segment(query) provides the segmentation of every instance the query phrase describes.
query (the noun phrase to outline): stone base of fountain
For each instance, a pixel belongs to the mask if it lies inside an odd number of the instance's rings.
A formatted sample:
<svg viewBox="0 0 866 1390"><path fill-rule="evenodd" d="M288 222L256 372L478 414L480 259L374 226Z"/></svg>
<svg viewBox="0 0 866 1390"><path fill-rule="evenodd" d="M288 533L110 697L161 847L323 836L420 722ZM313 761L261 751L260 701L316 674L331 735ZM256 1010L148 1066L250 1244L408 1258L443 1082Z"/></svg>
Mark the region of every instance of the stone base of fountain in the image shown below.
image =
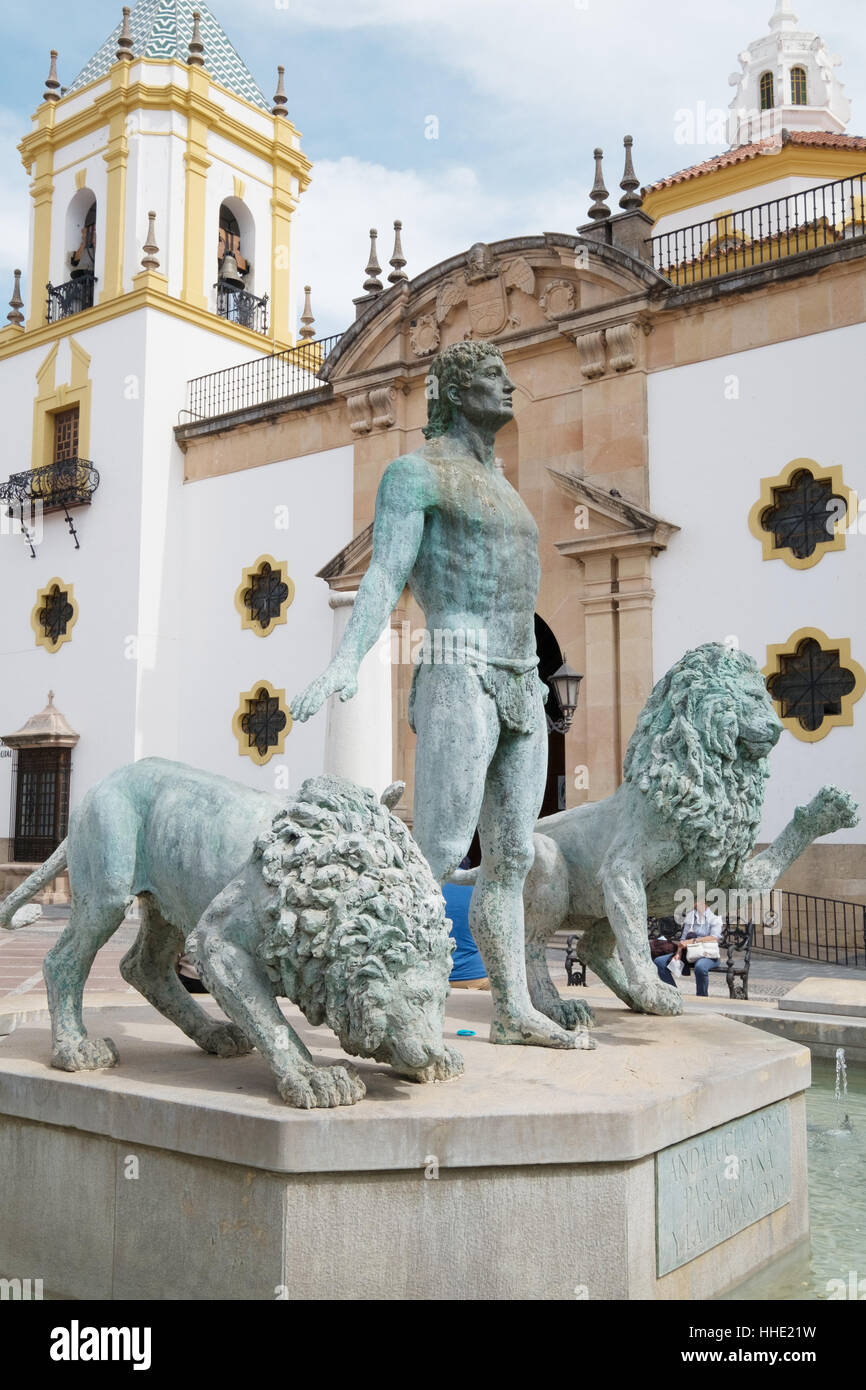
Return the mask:
<svg viewBox="0 0 866 1390"><path fill-rule="evenodd" d="M804 1091L811 1079L807 1050L709 1011L673 1019L637 1016L618 1004L598 1009L597 1050L569 1052L488 1045L489 996L461 990L449 999L447 1036L466 1056L465 1076L445 1084L413 1086L377 1064L360 1062L368 1097L354 1107L305 1113L278 1101L268 1068L258 1055L222 1060L204 1055L157 1013L131 996L125 1006L85 1010L90 1033L114 1037L122 1062L111 1071L71 1074L50 1069L47 1026L32 1015L0 1045L0 1163L4 1176L0 1276L42 1278L46 1297L65 1299L242 1299L710 1299L801 1241L807 1232ZM341 1060L337 1040L287 1006L286 1014L321 1063Z"/></svg>

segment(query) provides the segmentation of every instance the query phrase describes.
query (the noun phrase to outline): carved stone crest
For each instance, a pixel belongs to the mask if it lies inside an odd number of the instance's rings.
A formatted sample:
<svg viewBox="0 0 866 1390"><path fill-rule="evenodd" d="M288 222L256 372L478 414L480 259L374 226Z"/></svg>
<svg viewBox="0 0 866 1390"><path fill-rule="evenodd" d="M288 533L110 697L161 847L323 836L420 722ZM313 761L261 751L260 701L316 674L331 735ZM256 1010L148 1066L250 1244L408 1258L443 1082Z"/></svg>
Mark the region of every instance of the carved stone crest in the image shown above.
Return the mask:
<svg viewBox="0 0 866 1390"><path fill-rule="evenodd" d="M466 254L466 269L449 278L440 288L436 304L436 320L440 325L458 304L467 301L470 327L468 335L483 338L494 337L508 326L515 327L521 322L511 306L508 290L519 289L532 296L535 289L535 273L524 257L516 257L502 265L497 264L491 249L483 243L477 243Z"/></svg>
<svg viewBox="0 0 866 1390"><path fill-rule="evenodd" d="M430 355L438 349L440 341L440 330L434 314L430 313L422 316L417 319L411 329L409 341L413 352L420 357Z"/></svg>
<svg viewBox="0 0 866 1390"><path fill-rule="evenodd" d="M543 294L539 298L539 305L548 319L554 319L564 315L574 310L576 303L575 287L572 282L562 279L554 279L545 286Z"/></svg>

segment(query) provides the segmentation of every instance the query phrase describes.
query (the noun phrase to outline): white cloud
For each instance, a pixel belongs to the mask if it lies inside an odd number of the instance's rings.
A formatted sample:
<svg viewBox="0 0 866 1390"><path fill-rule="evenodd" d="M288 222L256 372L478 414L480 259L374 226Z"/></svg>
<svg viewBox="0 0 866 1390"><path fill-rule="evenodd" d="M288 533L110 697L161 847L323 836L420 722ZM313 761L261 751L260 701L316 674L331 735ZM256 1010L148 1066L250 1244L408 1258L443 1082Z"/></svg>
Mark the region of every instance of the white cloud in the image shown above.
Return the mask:
<svg viewBox="0 0 866 1390"><path fill-rule="evenodd" d="M412 278L442 260L465 251L476 240L496 240L513 235L537 234L547 230L573 230L583 218L584 204L575 182L564 181L546 195L532 189L523 195L507 187L487 188L471 168L460 166L430 175L413 169L397 170L346 156L338 161L320 160L315 166L313 183L303 196L295 220L295 266L298 287L311 283L317 333L325 334L343 330L354 318L353 298L361 295L369 249L369 228L376 227L379 233L378 256L385 285L393 243L393 220L402 219L406 273ZM300 314L304 295L299 294L297 309Z"/></svg>

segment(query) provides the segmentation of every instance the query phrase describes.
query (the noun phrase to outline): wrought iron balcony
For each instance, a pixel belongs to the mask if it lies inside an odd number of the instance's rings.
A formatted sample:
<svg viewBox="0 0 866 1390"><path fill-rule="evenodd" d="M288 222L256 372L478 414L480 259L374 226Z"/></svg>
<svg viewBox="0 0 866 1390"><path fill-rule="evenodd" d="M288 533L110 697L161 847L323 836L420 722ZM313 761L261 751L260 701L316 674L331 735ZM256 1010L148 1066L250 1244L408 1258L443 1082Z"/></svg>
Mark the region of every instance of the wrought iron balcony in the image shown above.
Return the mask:
<svg viewBox="0 0 866 1390"><path fill-rule="evenodd" d="M30 546L31 554L35 557L33 542L35 533L30 529L36 507L43 513L62 510L77 550L80 546L70 509L89 505L100 481L100 475L91 462L83 459L73 458L32 470L11 475L7 483L0 485L0 506L5 507L7 516L19 521L25 539Z"/></svg>
<svg viewBox="0 0 866 1390"><path fill-rule="evenodd" d="M268 296L258 297L246 290L230 283L220 280L215 287L217 291L217 314L229 321L264 335L268 330Z"/></svg>
<svg viewBox="0 0 866 1390"><path fill-rule="evenodd" d="M91 462L83 459L73 458L21 473L11 475L7 486L15 490L25 502L41 502L44 512L89 505L100 480L99 474Z"/></svg>
<svg viewBox="0 0 866 1390"><path fill-rule="evenodd" d="M47 284L48 297L47 302L47 320L50 324L93 307L96 277L91 274L84 274L58 286Z"/></svg>
<svg viewBox="0 0 866 1390"><path fill-rule="evenodd" d="M302 342L291 348L190 380L188 384L188 402L186 412L193 420L206 420L237 410L254 408L320 388L324 383L323 368L330 354L344 335L338 334L326 338Z"/></svg>
<svg viewBox="0 0 866 1390"><path fill-rule="evenodd" d="M822 185L650 238L653 266L675 285L690 285L758 267L785 258L866 236L866 172Z"/></svg>

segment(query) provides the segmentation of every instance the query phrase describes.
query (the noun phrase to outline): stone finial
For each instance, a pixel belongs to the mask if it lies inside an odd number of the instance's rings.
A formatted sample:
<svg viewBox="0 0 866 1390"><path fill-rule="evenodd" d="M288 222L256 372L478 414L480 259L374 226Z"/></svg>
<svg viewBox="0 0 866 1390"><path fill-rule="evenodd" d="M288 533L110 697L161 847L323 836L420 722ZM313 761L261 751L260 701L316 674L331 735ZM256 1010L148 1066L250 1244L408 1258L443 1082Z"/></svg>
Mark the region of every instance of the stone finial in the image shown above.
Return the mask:
<svg viewBox="0 0 866 1390"><path fill-rule="evenodd" d="M623 196L618 203L626 212L642 206L642 196L636 191L639 187L639 181L635 174L632 159L633 136L627 134L623 139L625 150L625 163L623 176L620 186L623 191Z"/></svg>
<svg viewBox="0 0 866 1390"><path fill-rule="evenodd" d="M395 239L393 253L389 263L393 271L387 276L389 283L396 284L408 279L404 269L406 262L401 242L402 221L395 219L394 224Z"/></svg>
<svg viewBox="0 0 866 1390"><path fill-rule="evenodd" d="M595 178L591 193L592 204L587 215L594 220L606 220L610 218L611 212L605 201L608 196L608 191L605 186L602 169L603 150L597 147L594 151L595 167Z"/></svg>
<svg viewBox="0 0 866 1390"><path fill-rule="evenodd" d="M159 250L158 246L155 242L155 225L156 211L148 211L149 222L146 240L143 246L144 255L141 260L142 267L147 271L156 271L159 267L159 262L156 258Z"/></svg>
<svg viewBox="0 0 866 1390"><path fill-rule="evenodd" d="M129 19L131 11L129 6L124 6L122 10L123 19L115 56L117 61L130 61L133 56L133 43L131 35Z"/></svg>
<svg viewBox="0 0 866 1390"><path fill-rule="evenodd" d="M363 286L364 291L370 293L377 293L383 290L383 283L378 277L381 273L381 267L377 258L377 238L378 234L376 228L370 228L371 243L369 260L366 269L367 278Z"/></svg>
<svg viewBox="0 0 866 1390"><path fill-rule="evenodd" d="M21 270L17 269L13 271L14 279L13 295L9 302L10 307L10 311L7 315L7 319L9 323L17 326L22 326L24 322L24 317L22 312L23 302L20 291Z"/></svg>
<svg viewBox="0 0 866 1390"><path fill-rule="evenodd" d="M56 102L60 100L60 95L59 91L60 85L57 72L57 65L58 51L52 49L50 52L50 71L45 83L45 90L43 94L43 101Z"/></svg>
<svg viewBox="0 0 866 1390"><path fill-rule="evenodd" d="M287 97L285 89L284 76L285 68L281 65L277 67L278 78L276 91L273 98L272 114L275 116L287 116Z"/></svg>
<svg viewBox="0 0 866 1390"><path fill-rule="evenodd" d="M201 35L200 24L201 14L196 9L193 13L193 31L188 47L188 65L203 67L204 63L203 53L204 47Z"/></svg>
<svg viewBox="0 0 866 1390"><path fill-rule="evenodd" d="M302 315L300 320L302 325L299 335L299 337L304 340L315 338L314 317L311 307L311 286L307 285L304 288L305 298Z"/></svg>

